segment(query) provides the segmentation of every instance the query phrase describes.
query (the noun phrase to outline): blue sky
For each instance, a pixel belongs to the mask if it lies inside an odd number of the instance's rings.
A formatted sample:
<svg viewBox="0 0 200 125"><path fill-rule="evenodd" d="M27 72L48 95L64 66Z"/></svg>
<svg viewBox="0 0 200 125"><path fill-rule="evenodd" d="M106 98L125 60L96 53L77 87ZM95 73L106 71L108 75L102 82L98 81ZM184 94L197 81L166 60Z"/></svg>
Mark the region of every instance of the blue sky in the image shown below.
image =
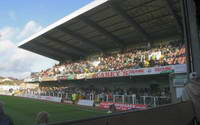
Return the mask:
<svg viewBox="0 0 200 125"><path fill-rule="evenodd" d="M51 24L57 20L82 7L93 0L1 0L0 3L1 6L0 11L0 18L1 16L0 23L0 76L10 76L14 77L21 78L28 76L32 72L40 71L40 70L48 68L58 62L55 61L24 50L17 48L17 44L26 38L39 31L45 27Z"/></svg>
<svg viewBox="0 0 200 125"><path fill-rule="evenodd" d="M0 11L0 16L1 18L0 23L0 27L3 27L8 25L10 26L19 27L23 27L28 21L33 20L43 26L46 26L74 11L75 10L80 8L88 3L92 1L93 0L1 0L0 3L1 6Z"/></svg>

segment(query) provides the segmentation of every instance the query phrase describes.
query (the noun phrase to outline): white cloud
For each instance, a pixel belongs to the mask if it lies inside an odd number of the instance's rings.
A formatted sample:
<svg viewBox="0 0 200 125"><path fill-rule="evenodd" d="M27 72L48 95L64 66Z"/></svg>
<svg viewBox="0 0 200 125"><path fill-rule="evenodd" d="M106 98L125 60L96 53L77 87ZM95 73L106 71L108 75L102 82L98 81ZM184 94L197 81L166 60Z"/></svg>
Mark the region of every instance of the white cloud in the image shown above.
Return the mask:
<svg viewBox="0 0 200 125"><path fill-rule="evenodd" d="M5 54L5 52L9 52L7 50L14 47L14 45L8 40L2 40L4 41L0 40L0 52Z"/></svg>
<svg viewBox="0 0 200 125"><path fill-rule="evenodd" d="M1 36L0 41L0 76L10 76L19 78L23 78L29 75L31 71L32 72L36 72L50 67L56 63L58 62L36 54L17 48L17 46L14 39L16 39L16 35L17 36L21 35L20 38L27 37L34 33L38 32L42 27L40 25L33 21L29 21L25 26L21 31L22 32L16 32L18 31L16 28L8 27L0 29Z"/></svg>
<svg viewBox="0 0 200 125"><path fill-rule="evenodd" d="M25 26L23 30L21 31L17 37L17 39L23 39L35 33L40 31L42 28L42 26L41 26L34 21L29 21Z"/></svg>
<svg viewBox="0 0 200 125"><path fill-rule="evenodd" d="M0 30L0 40L10 40L15 34L16 33L14 28L9 27L5 27L1 29Z"/></svg>

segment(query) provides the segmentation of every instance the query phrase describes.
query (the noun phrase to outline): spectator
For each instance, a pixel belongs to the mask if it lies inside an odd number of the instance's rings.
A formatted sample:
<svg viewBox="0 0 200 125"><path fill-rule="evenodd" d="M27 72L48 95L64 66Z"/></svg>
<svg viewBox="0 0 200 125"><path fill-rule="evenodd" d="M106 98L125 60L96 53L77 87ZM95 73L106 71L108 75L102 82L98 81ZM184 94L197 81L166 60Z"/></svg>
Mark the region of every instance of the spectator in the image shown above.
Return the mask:
<svg viewBox="0 0 200 125"><path fill-rule="evenodd" d="M111 71L128 69L135 68L141 68L159 66L172 65L181 64L185 64L186 62L185 53L185 49L184 45L181 45L181 43L177 44L179 42L170 42L170 43L163 45L157 46L153 48L130 48L125 51L120 52L116 53L111 53L108 55L102 55L98 57L95 57L77 61L78 62L70 62L70 61L59 64L51 68L34 75L33 77L52 77L58 75L70 75L88 73L93 73Z"/></svg>

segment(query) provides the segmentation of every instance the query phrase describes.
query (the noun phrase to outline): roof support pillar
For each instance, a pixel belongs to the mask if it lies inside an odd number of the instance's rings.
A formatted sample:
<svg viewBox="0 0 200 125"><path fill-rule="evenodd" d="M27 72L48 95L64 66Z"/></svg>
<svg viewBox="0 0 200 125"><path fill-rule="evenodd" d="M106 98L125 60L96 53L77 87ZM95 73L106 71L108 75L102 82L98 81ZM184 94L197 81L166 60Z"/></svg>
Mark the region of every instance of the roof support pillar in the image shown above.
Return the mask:
<svg viewBox="0 0 200 125"><path fill-rule="evenodd" d="M172 4L171 0L165 0L167 5L167 7L170 12L170 14L172 14L175 19L175 20L177 24L177 26L180 32L183 33L183 29L182 26L183 28L182 23L179 16L178 16L173 8L173 4Z"/></svg>

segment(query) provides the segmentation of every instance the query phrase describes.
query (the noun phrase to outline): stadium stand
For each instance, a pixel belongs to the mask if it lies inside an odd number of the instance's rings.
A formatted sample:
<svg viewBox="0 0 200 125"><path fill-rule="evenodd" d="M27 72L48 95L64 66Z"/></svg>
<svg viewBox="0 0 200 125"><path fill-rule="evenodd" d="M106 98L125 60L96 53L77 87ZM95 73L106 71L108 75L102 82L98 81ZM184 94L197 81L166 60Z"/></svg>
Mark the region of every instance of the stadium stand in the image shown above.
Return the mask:
<svg viewBox="0 0 200 125"><path fill-rule="evenodd" d="M126 51L111 53L106 55L94 57L76 62L69 62L71 61L66 62L56 65L52 68L40 72L38 75L40 77L55 76L60 74L64 75L69 74L74 74L91 73L122 70L129 69L134 69L150 67L159 66L173 65L180 64L184 64L186 63L185 50L184 45L180 44L180 42L174 41L176 42L171 42L167 44L162 45L150 48L142 47L144 48L131 48L124 50Z"/></svg>
<svg viewBox="0 0 200 125"><path fill-rule="evenodd" d="M105 55L97 55L80 60L63 62L51 68L41 72L32 74L33 78L41 79L48 78L57 78L60 76L64 76L88 74L105 72L120 71L132 69L136 69L158 67L172 65L186 64L185 46L179 41L167 41L169 42L159 43L151 47L149 46L145 46L141 48L129 48L125 50L121 51L116 51L104 54ZM92 87L85 84L85 87L71 87L67 86L63 87L49 86L41 86L36 89L28 89L23 92L25 94L33 95L31 94L46 96L50 96L61 97L69 101L73 101L73 94L77 94L77 100L81 99L92 100L97 104L99 104L102 102L117 102L131 104L146 104L152 106L166 104L171 102L170 97L171 97L169 85L161 88L151 87L145 86L147 87L138 88L134 87L122 88L120 86L115 88L107 88L102 86L101 88L96 87ZM47 84L50 79L47 79Z"/></svg>
<svg viewBox="0 0 200 125"><path fill-rule="evenodd" d="M143 100L142 104L146 106L153 103L145 103L146 96L155 102L160 102L156 99L163 97L167 100L170 96L169 102L176 102L181 100L182 94L184 87L187 82L186 57L186 43L191 40L183 38L184 34L182 11L183 8L180 0L97 0L93 2L49 26L40 32L25 40L19 46L19 47L39 54L60 61L60 64L56 65L52 68L33 74L33 78L29 79L28 82L40 82L40 88L32 90L24 90L25 97L41 98L66 98L70 97L73 102L76 101L76 97L87 98L86 102L90 104L95 100L106 100L107 105L115 103L118 99L122 102L115 104L123 106L121 108L130 109L124 106L131 106L131 104L141 104L140 99ZM167 125L171 124L174 125L193 125L192 121L195 115L191 101L147 110L141 112L134 112L114 115L93 119L79 121L75 121L63 123L58 123L55 125L63 125L67 124L80 125L99 125L112 125L125 124L129 125L134 123L143 125L152 124L156 125L160 124ZM168 40L175 40L163 45L143 45L149 43L155 43L158 41L166 41ZM90 88L88 84L90 81L95 86L100 86L96 83L104 84L110 84L107 88L97 87ZM134 97L129 103L125 102L126 97ZM142 43L140 47L126 48L132 46ZM127 90L123 87L126 83L130 85ZM118 80L118 77L124 77L117 81L112 79L113 76ZM62 83L64 87L55 87ZM80 81L86 88L81 88ZM73 81L75 89L70 86ZM120 51L109 52L107 51L118 50ZM165 79L159 81L160 77ZM130 108L134 110L135 106ZM149 74L150 79L147 79ZM129 87L133 85L134 83L134 87ZM93 56L95 54L99 55Z"/></svg>
<svg viewBox="0 0 200 125"><path fill-rule="evenodd" d="M180 23L181 11L180 1L175 0L170 2L151 0L136 1L124 0L96 0L51 25L34 35L22 41L19 45L20 48L54 59L60 62L60 63L49 69L37 73L33 73L30 78L26 79L25 82L40 82L40 88L35 91L29 90L32 94L62 97L70 97L74 94L79 94L87 99L94 100L105 100L109 101L110 97L115 97L110 100L116 101L119 95L120 99L123 104L127 98L134 96L153 96L153 100L161 96L167 98L172 96L169 91L180 94L185 83L186 64L185 46L182 37L182 31ZM89 81L86 86L86 82L93 79L93 84L104 78L108 79L98 84L106 83L111 85L105 86L90 88ZM138 77L147 75L145 77L156 75L155 79L149 78L149 83L146 82L144 77ZM151 91L151 86L155 84L159 86L156 92ZM78 89L74 92L73 87L66 85L74 80L74 86ZM80 87L76 86L76 82L84 82L85 88ZM69 88L57 88L57 84L61 84ZM50 89L44 90L44 84L48 84ZM117 79L123 77L120 81L107 80L113 78ZM126 87L120 87L128 81ZM179 87L177 90L173 90L175 85ZM136 79L142 79L139 83ZM51 88L49 83L53 83ZM133 82L136 86L131 86ZM106 92L102 88L107 88ZM164 78L162 81L159 77ZM177 78L170 78L177 76ZM100 86L96 84L93 86ZM111 87L120 85L118 87ZM134 102L132 98L132 103Z"/></svg>

